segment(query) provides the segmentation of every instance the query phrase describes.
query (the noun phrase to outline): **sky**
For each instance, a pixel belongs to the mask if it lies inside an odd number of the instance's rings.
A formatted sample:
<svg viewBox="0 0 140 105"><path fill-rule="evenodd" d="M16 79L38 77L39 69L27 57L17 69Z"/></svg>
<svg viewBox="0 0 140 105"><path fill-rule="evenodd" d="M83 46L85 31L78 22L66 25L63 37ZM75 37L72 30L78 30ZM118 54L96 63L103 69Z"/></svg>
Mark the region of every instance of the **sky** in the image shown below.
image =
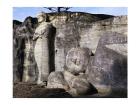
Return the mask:
<svg viewBox="0 0 140 105"><path fill-rule="evenodd" d="M117 16L123 15L127 15L127 7L73 7L69 9L69 11L74 12L85 12L95 14L105 14ZM42 7L13 7L13 20L18 20L23 22L26 17L29 16L36 17L36 14L42 11L46 12L47 13L51 12L47 9Z"/></svg>

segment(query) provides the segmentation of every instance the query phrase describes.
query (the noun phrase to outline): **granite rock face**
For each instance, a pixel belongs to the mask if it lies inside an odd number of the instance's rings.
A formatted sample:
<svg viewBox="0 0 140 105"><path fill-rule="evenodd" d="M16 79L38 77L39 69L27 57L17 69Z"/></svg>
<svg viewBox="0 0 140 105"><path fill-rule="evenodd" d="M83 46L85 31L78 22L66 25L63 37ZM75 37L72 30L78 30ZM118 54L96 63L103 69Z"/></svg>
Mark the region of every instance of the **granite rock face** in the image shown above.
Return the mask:
<svg viewBox="0 0 140 105"><path fill-rule="evenodd" d="M97 14L97 15L93 14L76 12L64 12L60 13L48 13L51 23L54 26L53 35L48 37L49 44L49 59L50 57L49 66L50 70L55 71L49 77L51 78L48 80L53 80L53 77L60 78L64 78L61 73L54 73L61 71L62 73L66 70L71 73L74 77L80 74L85 72L88 77L88 81L101 93L105 93L109 94L114 89L122 89L127 90L127 16L114 16ZM36 82L38 77L38 68L34 56L35 41L32 40L35 30L38 25L37 18L27 17L24 22L20 22L15 20L13 22L13 71L14 83L19 81L24 82ZM89 55L84 58L80 53L72 53L81 59L86 59L81 61L82 64L86 64L87 60L89 63L86 68L83 66L77 72L74 68L73 70L68 66L72 63L69 64L67 58L71 58L74 63L78 64L79 61L75 60L75 57L67 56L68 52L74 48L85 48L89 50ZM83 86L83 84L87 84L85 86L89 87L88 83L84 79L82 80L86 82L81 82L81 81L83 77L76 78L73 82L75 85L79 83L79 86ZM82 90L76 90L77 93ZM87 92L87 88L83 87ZM62 83L65 81L59 81Z"/></svg>
<svg viewBox="0 0 140 105"><path fill-rule="evenodd" d="M94 23L95 25L97 21L100 21L106 19L111 18L114 16L107 15L103 15L97 14L99 15L93 14L84 13L76 12L69 12L67 13L62 13L57 15L53 14L50 14L50 17L56 17L52 19L51 19L53 24L56 28L55 46L55 69L59 71L63 71L65 70L66 62L66 56L68 51L72 48L76 47L80 47L84 48L87 47L82 45L87 45L88 40L89 41L92 42L92 39L91 41L89 37L88 39L88 33L87 33L92 27ZM86 36L82 37L83 33ZM85 39L84 41L81 39ZM86 48L89 48L90 44L89 46ZM84 44L81 44L82 43Z"/></svg>
<svg viewBox="0 0 140 105"><path fill-rule="evenodd" d="M80 36L81 36L80 41L80 47L83 47L91 49L93 53L95 53L99 40L102 35L104 35L104 33L109 32L115 32L120 33L125 36L127 36L127 16L118 16L114 17L98 21L94 23L93 23L91 27L84 30L83 31Z"/></svg>
<svg viewBox="0 0 140 105"><path fill-rule="evenodd" d="M55 28L54 30L53 30L56 36L54 37L49 36L49 43L53 43L55 44L51 44L49 48L49 57L51 57L49 64L51 70L63 71L65 69L66 63L66 57L67 53L71 48L76 47L80 45L81 34L88 29L92 28L93 23L97 22L96 21L112 18L114 16L106 15L95 15L86 13L70 12L64 13L66 12L58 14L59 13L48 13L49 17L51 22ZM23 76L23 74L28 75L28 74L33 76L33 75L37 76L38 75L37 70L37 66L35 61L33 52L34 50L35 43L32 39L35 30L38 25L37 18L28 17L23 21L25 22L20 22L16 20L13 21L13 59L14 65L13 63L14 73L14 81L23 81L27 82L31 80L25 77L27 76ZM35 69L36 73L36 74L33 73ZM24 71L25 68L25 73L23 73ZM32 82L34 79L30 81ZM30 73L28 72L29 70L30 72Z"/></svg>
<svg viewBox="0 0 140 105"><path fill-rule="evenodd" d="M127 36L123 36L122 34L116 33L105 33L100 39L98 46L96 50L94 60L91 60L90 65L87 71L89 81L97 88L98 92L103 94L106 95L112 94L113 90L124 90L126 94L127 92Z"/></svg>
<svg viewBox="0 0 140 105"><path fill-rule="evenodd" d="M93 52L93 55L95 52L100 38L103 33L108 32L116 32L120 33L125 36L127 35L127 16L118 16L116 17L109 17L105 19L96 18L95 21L93 17L93 20L89 22L84 20L85 21L79 20L67 21L64 23L63 24L59 23L59 28L57 25L56 28L55 47L55 69L58 70L64 70L66 65L66 57L67 53L71 48L76 47L87 48Z"/></svg>

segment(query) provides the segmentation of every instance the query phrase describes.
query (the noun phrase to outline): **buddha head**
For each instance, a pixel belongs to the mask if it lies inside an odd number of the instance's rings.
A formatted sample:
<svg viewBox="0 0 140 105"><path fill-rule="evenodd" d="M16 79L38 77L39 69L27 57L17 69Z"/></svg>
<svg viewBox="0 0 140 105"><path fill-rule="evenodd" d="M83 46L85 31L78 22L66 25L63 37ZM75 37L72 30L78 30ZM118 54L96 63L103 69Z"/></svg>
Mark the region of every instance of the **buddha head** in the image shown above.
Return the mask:
<svg viewBox="0 0 140 105"><path fill-rule="evenodd" d="M86 69L88 65L89 57L89 50L88 49L80 48L72 48L72 49L68 51L66 58L66 65L68 69L68 71L74 74L78 74L84 72L85 72Z"/></svg>
<svg viewBox="0 0 140 105"><path fill-rule="evenodd" d="M39 23L45 22L50 20L49 19L48 15L44 12L41 12L37 14L37 18Z"/></svg>

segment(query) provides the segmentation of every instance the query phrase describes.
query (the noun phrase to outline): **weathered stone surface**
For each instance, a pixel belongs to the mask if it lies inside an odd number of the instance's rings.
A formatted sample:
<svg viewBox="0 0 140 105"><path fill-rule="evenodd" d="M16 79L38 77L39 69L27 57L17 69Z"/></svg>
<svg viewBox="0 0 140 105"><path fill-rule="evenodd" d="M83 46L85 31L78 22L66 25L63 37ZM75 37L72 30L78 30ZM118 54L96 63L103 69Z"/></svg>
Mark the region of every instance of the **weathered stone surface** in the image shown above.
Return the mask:
<svg viewBox="0 0 140 105"><path fill-rule="evenodd" d="M71 48L79 46L80 47L85 48L89 48L94 53L95 53L98 43L98 42L100 38L103 33L108 32L117 32L123 34L125 37L127 34L127 16L125 16L107 17L103 19L101 15L97 15L97 18L94 20L95 17L89 16L90 17L89 22L85 19L84 20L85 14L83 17L82 14L78 14L80 15L75 16L75 18L79 18L79 19L74 19L74 17L67 21L65 22L59 18L60 21L55 23L56 24L57 31L56 29L55 46L55 66L56 70L61 70L61 71L65 70L66 62L66 57L67 53ZM81 19L80 21L80 16L82 16L82 21ZM59 16L61 17L63 17L63 16ZM64 22L61 22L62 21Z"/></svg>
<svg viewBox="0 0 140 105"><path fill-rule="evenodd" d="M67 71L54 71L56 72L52 72L49 76L48 78L47 87L45 88L52 89L63 89L73 96L76 97L81 95L85 95L91 93L89 94L93 93L97 93L97 90L94 89L93 91L93 87L87 80L87 76L83 73L81 73L77 76L76 76L71 73Z"/></svg>
<svg viewBox="0 0 140 105"><path fill-rule="evenodd" d="M48 78L47 87L48 88L59 88L63 89L68 90L69 87L64 78L63 73L64 72L58 71L54 72L51 72Z"/></svg>
<svg viewBox="0 0 140 105"><path fill-rule="evenodd" d="M109 45L106 45L107 48L112 50L116 52L125 56L127 56L127 44L113 44Z"/></svg>
<svg viewBox="0 0 140 105"><path fill-rule="evenodd" d="M90 49L94 52L92 53L95 53L99 40L102 35L104 35L105 32L115 32L123 34L121 35L127 36L127 16L118 16L114 17L98 21L92 24L92 26L88 28L83 29L85 30L80 30L82 31L80 37L80 47L85 47Z"/></svg>
<svg viewBox="0 0 140 105"><path fill-rule="evenodd" d="M89 60L90 54L89 56L90 52L89 49L83 48L72 48L71 50L70 48L70 52L69 50L66 57L66 65L68 69L67 70L72 73L74 74L78 74L84 72L85 72L85 71L87 68L88 62L89 64Z"/></svg>
<svg viewBox="0 0 140 105"><path fill-rule="evenodd" d="M55 27L59 28L60 26L60 25L71 22L75 22L76 21L80 23L81 25L82 23L80 22L86 22L87 23L94 22L105 19L113 17L114 16L109 15L99 14L93 14L81 12L64 12L58 13L52 12L54 13L49 13L49 15L50 19Z"/></svg>
<svg viewBox="0 0 140 105"><path fill-rule="evenodd" d="M97 50L96 51L95 56L93 60L91 60L90 65L87 72L89 81L97 88L98 92L104 94L102 95L107 95L112 94L112 93L114 89L120 91L122 90L126 92L124 93L127 93L127 46L126 48L127 40L127 36L117 33L105 33L101 38L98 44Z"/></svg>
<svg viewBox="0 0 140 105"><path fill-rule="evenodd" d="M57 71L54 72L49 76L51 80L55 82L47 82L49 83L53 83L49 86L63 88L67 91L74 96L82 95L87 93L90 89L90 83L98 89L98 92L107 97L108 94L114 93L113 96L114 96L118 93L123 93L121 92L127 93L127 37L126 39L127 33L127 16L119 16L99 15L84 13L77 13L70 12L66 13L59 13L61 14L53 13L48 13L52 24L56 27L56 32L54 29L53 32L56 36L55 38L52 34L48 36L48 40L49 46L47 50L49 50L48 54L49 58L49 69ZM14 21L13 32L13 59L14 63L13 72L14 82L19 81L28 82L32 82L36 81L39 75L37 66L36 62L34 58L34 49L35 41L32 40L35 30L38 24L37 23L37 18L27 17L23 23L18 21ZM78 48L76 47L87 48L93 53L90 58L90 65L83 66L87 60L80 60L84 58L83 53L76 53L76 57L67 56L67 53L73 48ZM122 35L110 35L102 34L105 32L116 32ZM72 66L71 67L67 61L67 58L72 59L74 58ZM87 66L88 66L88 70L86 72L88 75L88 82L85 75L80 72L85 72ZM63 84L64 81L66 81L69 88ZM59 71L63 71L66 70L69 70L65 72L56 72ZM46 29L44 26L40 29L44 28L45 31ZM55 81L59 81L56 85ZM39 91L40 96L44 91L40 93ZM41 30L38 31L42 34ZM80 63L81 65L76 66ZM99 41L100 37L102 39ZM121 90L118 92L119 88ZM79 63L79 61L83 61ZM76 51L79 52L80 50Z"/></svg>
<svg viewBox="0 0 140 105"><path fill-rule="evenodd" d="M127 16L115 16L101 15L97 15L85 13L63 13L59 14L55 13L50 13L49 16L52 21L51 23L56 27L56 35L55 39L49 37L49 42L55 42L53 46L53 44L49 47L49 51L52 50L49 53L49 57L52 59L49 62L51 66L50 65L51 70L60 71L64 71L66 67L66 56L69 50L73 48L78 47L87 48L93 52L93 54L90 58L90 59L91 64L87 66L89 67L87 68L97 69L103 69L94 65L94 59L98 60L97 59L98 56L97 52L95 57L93 56L97 49L100 50L97 47L100 37L104 36L103 32L117 32L123 34L120 36L127 36ZM14 56L14 81L23 81L21 80L27 81L34 80L36 79L27 78L23 79L23 77L38 77L37 68L36 62L35 62L32 47L34 50L34 44L36 44L32 41L32 37L37 24L36 19L37 18L31 18L31 17L28 19L24 19L27 20L22 23L16 21L14 25L13 35L14 37L13 41L14 45L13 49L15 50L13 52ZM119 56L121 55L123 60L124 57L127 58L126 48L127 44L126 43L122 44L121 43L117 44L112 43L110 44L105 44L102 50L106 50L104 52L109 53L107 54L103 55L108 57L109 59L104 62L109 62L110 66L112 61L113 62L112 58L113 59L119 58L119 60L115 60L116 64L116 65L120 65L117 62L122 62L122 64L125 64L125 60L123 61L120 60ZM120 82L121 78L115 76L114 78L120 78L118 79ZM107 67L105 67L107 70L108 65L109 64L105 63L102 64L106 64ZM122 68L121 66L116 66L118 67L113 67L116 68ZM94 78L91 83L94 85ZM104 78L108 77L108 75L106 76L105 74ZM117 57L113 58L114 54ZM30 71L28 72L22 73L25 71ZM92 74L93 70L89 72ZM53 66L55 62L55 67L53 67ZM99 78L96 80L100 79L102 80L103 79ZM100 73L99 71L99 75L101 75ZM93 78L92 76L90 77ZM107 85L102 85L105 86ZM111 87L112 89L112 84Z"/></svg>
<svg viewBox="0 0 140 105"><path fill-rule="evenodd" d="M34 82L37 76L36 71L36 66L33 54L33 50L34 44L32 40L31 41L34 31L34 30L37 24L37 22L36 18L28 17L27 17L23 23L16 21L14 21L13 40L13 68L14 72L13 77L14 82L21 81L28 82L26 81L30 82Z"/></svg>
<svg viewBox="0 0 140 105"><path fill-rule="evenodd" d="M68 12L64 13L60 13L58 14L54 13L50 13L49 15L53 25L55 26L57 30L56 29L55 46L55 69L58 71L63 71L65 70L66 62L66 57L67 53L70 49L74 47L81 46L80 42L82 33L83 34L86 34L83 32L88 32L88 29L91 29L93 24L97 21L105 19L111 18L114 16L107 15L103 15L93 14L78 12ZM85 44L87 41L86 39ZM88 46L90 46L89 44Z"/></svg>
<svg viewBox="0 0 140 105"><path fill-rule="evenodd" d="M83 95L87 94L92 88L89 82L87 81L86 76L85 74L81 74L77 76L76 76L71 73L67 71L64 71L64 78L68 84L70 89L68 91L72 96L76 96Z"/></svg>

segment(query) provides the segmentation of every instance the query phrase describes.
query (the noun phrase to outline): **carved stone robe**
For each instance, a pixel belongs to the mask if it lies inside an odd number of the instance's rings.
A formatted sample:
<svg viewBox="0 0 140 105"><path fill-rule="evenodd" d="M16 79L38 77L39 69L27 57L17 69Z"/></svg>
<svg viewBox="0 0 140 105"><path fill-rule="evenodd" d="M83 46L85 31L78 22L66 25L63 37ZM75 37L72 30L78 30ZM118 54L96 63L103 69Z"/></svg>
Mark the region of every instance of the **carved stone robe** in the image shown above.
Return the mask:
<svg viewBox="0 0 140 105"><path fill-rule="evenodd" d="M36 28L33 40L36 40L35 48L34 50L34 54L38 69L38 79L37 83L39 84L44 81L47 81L50 71L49 68L49 52L48 39L49 41L48 36L50 35L52 26L50 23L46 22L43 22Z"/></svg>

